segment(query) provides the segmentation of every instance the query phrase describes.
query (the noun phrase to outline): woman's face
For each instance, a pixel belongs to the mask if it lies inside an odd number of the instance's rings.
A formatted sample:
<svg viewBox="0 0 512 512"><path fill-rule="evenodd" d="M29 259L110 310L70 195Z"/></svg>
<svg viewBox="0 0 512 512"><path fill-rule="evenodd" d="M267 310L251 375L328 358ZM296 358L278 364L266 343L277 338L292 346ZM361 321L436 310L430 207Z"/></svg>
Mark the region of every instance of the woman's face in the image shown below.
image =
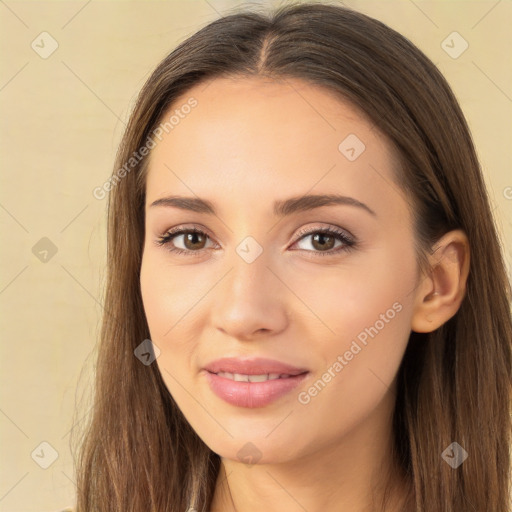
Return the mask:
<svg viewBox="0 0 512 512"><path fill-rule="evenodd" d="M396 374L408 341L418 276L409 206L393 177L394 162L388 142L352 107L321 88L296 80L273 82L257 79L220 79L193 88L176 101L164 120L176 116L156 137L147 177L145 241L141 272L141 290L152 341L161 352L156 362L170 393L195 431L213 451L228 459L265 463L289 461L351 443L363 434L375 444L389 432Z"/></svg>

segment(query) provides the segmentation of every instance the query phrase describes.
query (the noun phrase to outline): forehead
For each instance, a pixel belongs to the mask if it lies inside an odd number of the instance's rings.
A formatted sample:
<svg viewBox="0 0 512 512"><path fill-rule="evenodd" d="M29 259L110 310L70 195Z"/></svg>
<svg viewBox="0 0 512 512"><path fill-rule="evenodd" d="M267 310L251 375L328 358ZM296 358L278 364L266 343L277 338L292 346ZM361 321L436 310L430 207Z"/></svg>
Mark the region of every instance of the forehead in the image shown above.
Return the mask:
<svg viewBox="0 0 512 512"><path fill-rule="evenodd" d="M175 100L162 119L163 124L174 114L176 122L164 129L151 154L148 168L147 189L147 201L153 201L159 194L172 192L207 197L222 191L224 196L238 192L251 199L277 195L276 191L286 188L288 195L302 194L314 188L323 193L334 191L355 193L366 189L369 196L372 183L392 180L394 158L390 146L385 139L357 109L330 90L295 79L278 81L261 78L220 78L195 86ZM183 108L192 98L196 102L194 108Z"/></svg>

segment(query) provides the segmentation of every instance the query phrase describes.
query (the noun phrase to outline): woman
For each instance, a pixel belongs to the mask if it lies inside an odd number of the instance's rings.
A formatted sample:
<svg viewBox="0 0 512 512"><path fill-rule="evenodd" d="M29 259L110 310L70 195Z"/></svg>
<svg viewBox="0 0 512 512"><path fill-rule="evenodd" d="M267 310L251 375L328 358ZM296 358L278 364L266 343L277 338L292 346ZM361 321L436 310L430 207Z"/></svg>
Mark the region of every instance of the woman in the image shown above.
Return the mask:
<svg viewBox="0 0 512 512"><path fill-rule="evenodd" d="M348 9L330 5L287 5L267 15L248 12L222 17L187 39L161 62L142 89L120 147L109 187L108 279L93 414L79 451L77 511L300 511L510 511L510 398L512 377L510 291L485 188L466 121L448 85L435 66L408 40L378 21Z"/></svg>

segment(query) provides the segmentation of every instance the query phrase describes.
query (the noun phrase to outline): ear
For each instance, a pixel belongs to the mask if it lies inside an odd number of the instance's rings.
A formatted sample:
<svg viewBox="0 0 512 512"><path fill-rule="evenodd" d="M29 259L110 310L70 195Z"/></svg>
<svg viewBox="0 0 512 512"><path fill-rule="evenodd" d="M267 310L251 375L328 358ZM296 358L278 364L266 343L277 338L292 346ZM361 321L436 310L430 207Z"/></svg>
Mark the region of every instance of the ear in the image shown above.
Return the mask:
<svg viewBox="0 0 512 512"><path fill-rule="evenodd" d="M424 276L415 293L414 306L411 329L416 332L432 332L446 322L456 314L465 295L467 279L469 271L470 251L468 238L462 230L454 230L447 233L434 245L432 253L428 257L430 268L428 275Z"/></svg>

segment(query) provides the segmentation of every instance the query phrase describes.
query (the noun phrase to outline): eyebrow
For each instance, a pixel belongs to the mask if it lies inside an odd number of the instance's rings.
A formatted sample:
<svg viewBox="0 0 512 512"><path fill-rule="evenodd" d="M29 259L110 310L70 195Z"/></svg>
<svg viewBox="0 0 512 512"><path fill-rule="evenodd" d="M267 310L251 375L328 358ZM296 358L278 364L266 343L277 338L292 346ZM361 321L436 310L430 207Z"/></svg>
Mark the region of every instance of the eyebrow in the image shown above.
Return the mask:
<svg viewBox="0 0 512 512"><path fill-rule="evenodd" d="M274 215L280 217L288 216L299 212L312 210L323 206L340 205L345 205L357 207L363 209L373 216L377 215L370 207L354 198L336 194L322 194L320 195L307 195L294 197L284 200L278 200L274 202L273 209ZM199 198L179 196L170 196L158 199L151 203L150 207L160 206L173 207L185 210L212 215L217 215L214 205L210 201Z"/></svg>

